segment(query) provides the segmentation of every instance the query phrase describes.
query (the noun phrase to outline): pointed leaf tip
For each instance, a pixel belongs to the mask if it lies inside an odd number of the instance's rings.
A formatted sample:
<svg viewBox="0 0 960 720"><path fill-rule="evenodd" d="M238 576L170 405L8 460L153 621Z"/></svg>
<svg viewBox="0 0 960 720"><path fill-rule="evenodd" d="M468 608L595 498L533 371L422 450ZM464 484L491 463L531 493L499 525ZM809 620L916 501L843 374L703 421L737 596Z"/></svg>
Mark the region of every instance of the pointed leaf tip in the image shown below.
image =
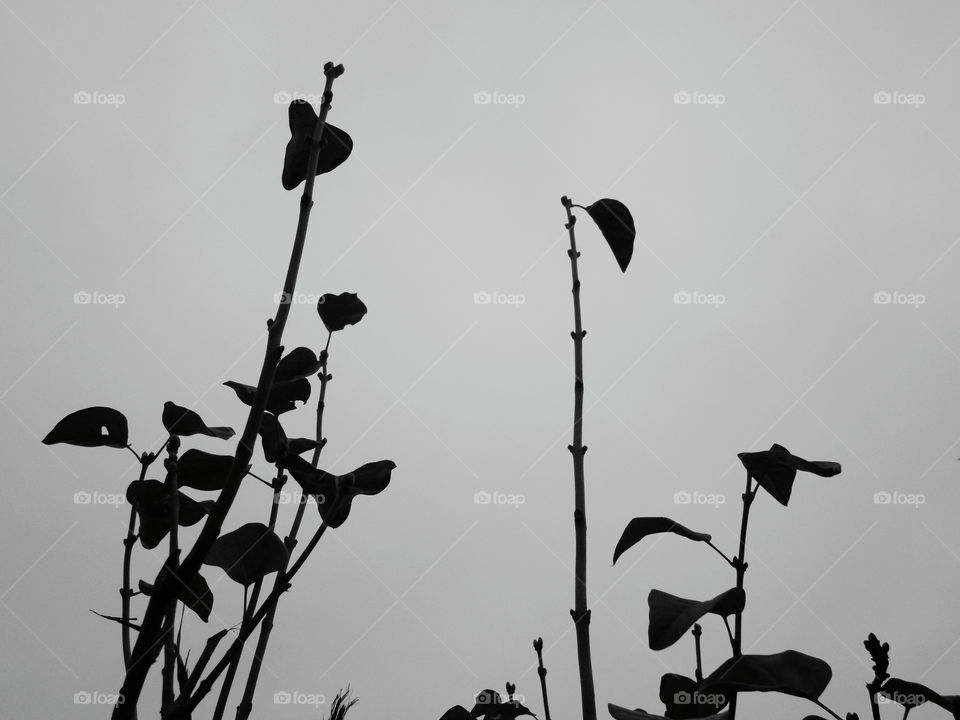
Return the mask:
<svg viewBox="0 0 960 720"><path fill-rule="evenodd" d="M597 225L612 251L621 270L625 272L632 257L636 232L633 218L628 208L620 201L604 197L586 208L587 212Z"/></svg>
<svg viewBox="0 0 960 720"><path fill-rule="evenodd" d="M613 560L613 565L624 552L647 536L653 534L668 532L699 542L709 542L713 538L709 534L693 531L669 518L663 517L639 517L631 520L625 529L615 549Z"/></svg>

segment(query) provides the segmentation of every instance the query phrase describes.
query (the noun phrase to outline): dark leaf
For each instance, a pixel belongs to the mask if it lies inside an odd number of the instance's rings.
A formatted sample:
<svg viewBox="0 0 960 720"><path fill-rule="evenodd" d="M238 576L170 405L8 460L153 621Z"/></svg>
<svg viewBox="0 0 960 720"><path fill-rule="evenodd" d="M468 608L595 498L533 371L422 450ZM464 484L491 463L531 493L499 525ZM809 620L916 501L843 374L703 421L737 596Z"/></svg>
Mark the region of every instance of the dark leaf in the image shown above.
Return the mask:
<svg viewBox="0 0 960 720"><path fill-rule="evenodd" d="M823 461L808 461L794 455L781 445L773 444L768 451L738 453L738 457L750 475L782 505L787 506L792 492L792 487L797 471L809 472L822 477L833 477L841 472L840 463Z"/></svg>
<svg viewBox="0 0 960 720"><path fill-rule="evenodd" d="M266 410L277 415L296 409L296 401L307 402L311 393L311 388L308 380L302 378L295 380L273 385L266 405ZM227 380L224 385L233 389L239 399L247 406L252 406L257 387Z"/></svg>
<svg viewBox="0 0 960 720"><path fill-rule="evenodd" d="M642 709L631 710L608 702L608 711L615 720L671 720L663 716L648 713ZM705 720L726 720L729 716L729 711L722 712L704 719Z"/></svg>
<svg viewBox="0 0 960 720"><path fill-rule="evenodd" d="M723 694L707 694L700 691L697 682L693 679L682 675L670 673L661 677L659 696L666 708L665 715L673 720L697 720L717 714L727 704L728 700Z"/></svg>
<svg viewBox="0 0 960 720"><path fill-rule="evenodd" d="M793 650L789 650L777 654L769 655L743 655L739 658L731 658L720 665L711 675L704 679L700 689L704 692L720 692L725 694L754 691L765 692L778 692L813 700L818 699L832 678L832 670L825 661Z"/></svg>
<svg viewBox="0 0 960 720"><path fill-rule="evenodd" d="M189 583L185 584L178 579L176 591L178 599L187 607L195 612L206 623L213 608L214 597L208 584L201 574L197 573Z"/></svg>
<svg viewBox="0 0 960 720"><path fill-rule="evenodd" d="M310 377L318 374L323 364L309 348L303 347L297 347L281 359L276 367L274 383L278 384Z"/></svg>
<svg viewBox="0 0 960 720"><path fill-rule="evenodd" d="M48 445L63 443L87 447L107 447L124 448L128 443L128 426L126 417L114 408L96 406L83 409L63 417L41 442Z"/></svg>
<svg viewBox="0 0 960 720"><path fill-rule="evenodd" d="M880 694L889 699L907 708L914 708L926 702L930 702L953 714L955 718L960 718L960 696L943 696L926 686L918 683L903 680L892 676L883 685L880 689Z"/></svg>
<svg viewBox="0 0 960 720"><path fill-rule="evenodd" d="M233 462L233 456L213 454L196 449L190 449L180 456L177 463L177 480L178 486L189 487L199 490L208 491L223 490Z"/></svg>
<svg viewBox="0 0 960 720"><path fill-rule="evenodd" d="M138 582L139 592L144 595L148 597L152 595L153 591L153 585L141 579Z"/></svg>
<svg viewBox="0 0 960 720"><path fill-rule="evenodd" d="M126 492L127 499L137 512L140 524L139 538L144 548L151 549L157 546L168 533L172 524L172 512L170 490L166 484L157 480L137 480L130 483ZM178 490L178 524L182 526L192 526L201 520L208 512L208 506L198 502Z"/></svg>
<svg viewBox="0 0 960 720"><path fill-rule="evenodd" d="M613 564L628 549L649 535L666 532L670 532L694 541L708 542L712 539L712 535L693 531L666 517L639 517L631 520L625 529L616 547L613 558Z"/></svg>
<svg viewBox="0 0 960 720"><path fill-rule="evenodd" d="M510 700L503 702L501 697L495 690L486 689L477 694L475 704L469 715L479 719L496 720L513 720L517 717L527 715L534 715L528 709L516 700Z"/></svg>
<svg viewBox="0 0 960 720"><path fill-rule="evenodd" d="M208 427L196 412L167 401L164 405L162 416L162 422L166 430L172 435L187 436L199 434L222 439L228 439L235 434L233 429L229 427Z"/></svg>
<svg viewBox="0 0 960 720"><path fill-rule="evenodd" d="M137 618L133 618L130 620L125 620L121 617L102 614L96 611L89 610L94 614L104 619L106 619L128 627L139 632L141 630L141 626L131 621Z"/></svg>
<svg viewBox="0 0 960 720"><path fill-rule="evenodd" d="M367 308L355 293L344 292L338 295L330 294L324 294L318 302L317 309L321 319L329 332L339 331L350 325L355 325L367 314Z"/></svg>
<svg viewBox="0 0 960 720"><path fill-rule="evenodd" d="M636 232L633 219L627 207L618 200L610 199L601 199L586 208L587 212L597 225L611 249L621 270L625 272L633 254L633 249Z"/></svg>
<svg viewBox="0 0 960 720"><path fill-rule="evenodd" d="M473 717L467 709L459 705L450 708L441 716L440 720L473 720Z"/></svg>
<svg viewBox="0 0 960 720"><path fill-rule="evenodd" d="M280 570L288 560L288 552L282 540L265 525L261 523L249 523L220 537L214 542L204 562L222 568L231 579L245 586L253 583L270 573Z"/></svg>
<svg viewBox="0 0 960 720"><path fill-rule="evenodd" d="M287 454L294 455L299 455L305 452L314 450L321 445L316 440L305 438L296 438L288 440L287 450Z"/></svg>
<svg viewBox="0 0 960 720"><path fill-rule="evenodd" d="M354 497L359 494L368 495L378 494L388 486L395 463L385 460L365 464L350 473L338 476L316 468L299 456L288 456L279 465L288 470L303 489L304 493L311 496L316 500L322 519L332 528L339 528L348 517Z"/></svg>
<svg viewBox="0 0 960 720"><path fill-rule="evenodd" d="M285 190L293 190L306 178L310 147L310 139L314 131L318 117L310 103L302 99L295 99L290 104L288 113L291 137L286 147L282 177L282 184ZM352 138L344 131L326 122L321 139L321 147L317 167L317 176L333 170L348 158L352 150L353 144Z"/></svg>
<svg viewBox="0 0 960 720"><path fill-rule="evenodd" d="M648 597L649 611L649 623L648 634L650 649L657 651L669 647L682 637L700 618L709 612L724 617L744 610L745 594L741 588L732 588L707 601L698 601L681 598L655 589L650 592Z"/></svg>

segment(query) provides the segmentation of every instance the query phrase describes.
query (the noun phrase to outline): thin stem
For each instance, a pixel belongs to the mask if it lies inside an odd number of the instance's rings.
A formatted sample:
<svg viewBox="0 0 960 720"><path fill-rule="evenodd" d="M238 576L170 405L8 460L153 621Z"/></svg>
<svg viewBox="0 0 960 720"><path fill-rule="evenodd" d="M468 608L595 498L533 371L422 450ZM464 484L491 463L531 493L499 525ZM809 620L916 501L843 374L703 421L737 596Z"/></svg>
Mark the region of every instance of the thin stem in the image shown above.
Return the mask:
<svg viewBox="0 0 960 720"><path fill-rule="evenodd" d="M177 461L179 446L179 438L172 435L166 444L168 456L164 463L166 471L166 482L170 508L169 552L167 564L172 572L176 573L179 562L179 496L177 474ZM174 680L176 672L178 650L174 634L174 628L178 603L175 598L168 607L164 624L164 663L162 671L162 693L161 712L174 702Z"/></svg>
<svg viewBox="0 0 960 720"><path fill-rule="evenodd" d="M584 456L587 449L582 443L583 427L583 339L586 333L582 327L578 262L580 254L577 250L574 227L576 220L572 213L573 202L565 196L561 200L566 212L570 247L568 254L571 263L572 291L574 311L574 330L571 334L574 342L574 414L573 441L569 448L573 458L575 494L575 597L574 608L571 612L575 625L580 679L583 720L596 720L596 705L590 646L589 627L591 614L587 606L587 528L585 507Z"/></svg>
<svg viewBox="0 0 960 720"><path fill-rule="evenodd" d="M818 699L811 700L818 706L832 716L836 720L845 720L843 718L823 703Z"/></svg>
<svg viewBox="0 0 960 720"><path fill-rule="evenodd" d="M695 623L692 630L695 643L695 651L696 661L695 678L698 684L702 682L703 678L702 669L701 644L702 627L697 623Z"/></svg>
<svg viewBox="0 0 960 720"><path fill-rule="evenodd" d="M712 541L707 541L707 544L714 550L732 567L736 568L736 564L733 559L728 556L722 551L713 544Z"/></svg>
<svg viewBox="0 0 960 720"><path fill-rule="evenodd" d="M270 610L263 621L241 701L237 709L236 720L247 720L252 712L253 699L267 645L273 629L277 603ZM327 340L320 357L322 363L319 375L320 383L316 416L316 431L315 438L317 443L311 462L314 468L318 467L319 458L326 441L323 435L323 420L327 387L332 376L328 372L329 348L333 332L328 332ZM291 554L296 544L296 536L302 520L307 499L301 495L293 526L284 542ZM286 567L285 563L276 577L278 581Z"/></svg>
<svg viewBox="0 0 960 720"><path fill-rule="evenodd" d="M729 640L731 647L731 651L735 646L734 637L729 624L727 617L723 615L723 622L726 629Z"/></svg>
<svg viewBox="0 0 960 720"><path fill-rule="evenodd" d="M747 532L750 508L756 493L756 489L753 485L751 476L748 471L746 478L746 486L742 498L742 508L738 555L735 563L737 585L738 589L743 590L745 572L748 566L745 560ZM742 654L742 610L735 613L735 626L732 646L733 656L738 659ZM737 704L737 693L733 692L730 701L729 720L735 720Z"/></svg>
<svg viewBox="0 0 960 720"><path fill-rule="evenodd" d="M169 572L161 569L154 587L132 655L132 661L118 695L122 700L114 708L111 720L135 720L138 702L149 670L159 653L163 622L168 605L174 601L178 581L189 584L195 577L214 542L219 537L225 517L232 506L249 466L257 436L282 350L282 339L291 303L278 303L275 319L268 323L268 338L257 386L245 426L223 489L207 518L193 547L181 565L179 578L173 578ZM328 63L323 67L326 79L321 110L313 133L296 233L283 288L285 298L291 298L295 291L313 201L312 196L322 138L326 123L326 116L332 101L332 87L334 79L343 73L343 66Z"/></svg>
<svg viewBox="0 0 960 720"><path fill-rule="evenodd" d="M868 695L870 703L873 720L882 720L878 700L877 702L876 692L874 688L874 683L868 683L866 686L868 691Z"/></svg>
<svg viewBox="0 0 960 720"><path fill-rule="evenodd" d="M137 458L138 462L142 462L141 456L136 452L130 444L127 444L125 447Z"/></svg>
<svg viewBox="0 0 960 720"><path fill-rule="evenodd" d="M532 643L536 652L538 660L538 673L540 680L543 701L545 720L551 720L549 706L546 683L546 679L547 671L544 665L542 656L543 642L542 638L538 638Z"/></svg>
<svg viewBox="0 0 960 720"><path fill-rule="evenodd" d="M121 595L122 639L122 647L124 666L125 670L129 668L131 660L130 621L130 600L133 595L131 585L131 573L132 551L137 539L136 528L137 516L136 509L131 505L127 534L123 542L124 546ZM138 457L141 466L139 478L141 482L145 479L148 468L158 456L145 453Z"/></svg>

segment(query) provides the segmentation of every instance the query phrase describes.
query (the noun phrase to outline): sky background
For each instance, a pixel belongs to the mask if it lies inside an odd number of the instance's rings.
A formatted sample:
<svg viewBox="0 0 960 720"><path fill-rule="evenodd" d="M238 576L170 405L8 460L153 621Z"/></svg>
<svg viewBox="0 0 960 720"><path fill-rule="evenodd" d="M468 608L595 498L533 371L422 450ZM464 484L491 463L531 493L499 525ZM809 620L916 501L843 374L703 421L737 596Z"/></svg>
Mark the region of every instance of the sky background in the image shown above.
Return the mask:
<svg viewBox="0 0 960 720"><path fill-rule="evenodd" d="M338 473L384 457L398 463L387 492L356 501L348 523L327 535L282 603L257 694L254 717L317 718L326 706L274 705L275 692L332 695L349 683L361 700L355 718L435 718L481 689L513 681L532 709L542 710L531 640L543 636L552 714L562 720L580 712L572 607L572 310L562 194L584 205L606 195L627 202L638 226L634 258L625 276L587 218L577 225L584 315L590 606L599 716L608 702L655 711L661 673L694 673L690 637L657 654L646 646L648 590L706 600L734 584L734 572L706 547L668 536L634 548L611 568L612 550L632 516L672 516L734 554L744 473L735 454L779 442L803 457L842 462L839 478L799 477L789 509L761 492L751 515L745 650L761 654L794 648L827 659L835 675L822 699L839 712L870 713L863 685L872 675L862 641L870 631L892 644L892 674L960 693L960 524L956 523L960 384L960 248L960 6L949 2L448 2L432 1L233 3L220 0L79 3L2 0L0 88L6 104L0 147L0 303L0 430L4 486L0 528L0 706L39 717L105 717L108 707L75 705L76 693L115 693L122 679L119 629L88 611L116 614L127 507L113 502L139 470L129 452L39 443L61 417L84 406L109 405L126 413L137 451L160 447L164 400L197 409L209 423L243 427L247 411L222 381L255 382L294 232L300 194L280 185L289 95L320 93L325 60L345 63L329 119L353 135L355 152L335 173L320 177L298 288L304 294L355 291L370 313L332 343L323 467ZM217 600L208 626L188 615L184 630L196 658L206 636L237 621L241 590L215 567L207 570ZM311 303L294 306L284 344L320 349L326 335ZM755 695L740 703L748 717L802 717L817 709L794 698ZM250 480L225 528L267 518L270 491ZM713 616L703 622L706 671L728 654L723 625ZM310 435L314 405L284 417L289 436ZM153 579L161 558L140 549L133 576ZM189 438L183 447L231 453L235 442ZM517 495L515 504L476 504L480 492ZM148 686L141 717L156 709L156 683ZM278 527L285 534L294 510L286 506ZM943 712L920 707L917 720Z"/></svg>

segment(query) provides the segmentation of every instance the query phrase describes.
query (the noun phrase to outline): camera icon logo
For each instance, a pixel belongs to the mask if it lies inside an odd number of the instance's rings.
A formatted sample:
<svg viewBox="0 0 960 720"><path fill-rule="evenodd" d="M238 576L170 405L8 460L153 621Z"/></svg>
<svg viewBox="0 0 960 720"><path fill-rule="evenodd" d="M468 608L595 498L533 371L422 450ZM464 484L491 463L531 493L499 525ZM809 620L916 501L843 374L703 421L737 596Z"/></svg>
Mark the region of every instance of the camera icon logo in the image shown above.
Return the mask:
<svg viewBox="0 0 960 720"><path fill-rule="evenodd" d="M492 496L490 492L484 491L477 491L473 496L473 500L474 504L481 505L488 505L492 503Z"/></svg>
<svg viewBox="0 0 960 720"><path fill-rule="evenodd" d="M674 503L680 505L684 505L691 504L692 498L691 493L687 491L679 491L673 494L673 499Z"/></svg>
<svg viewBox="0 0 960 720"><path fill-rule="evenodd" d="M873 295L874 304L879 305L887 305L891 304L892 300L892 296L890 292L886 291L878 291Z"/></svg>
<svg viewBox="0 0 960 720"><path fill-rule="evenodd" d="M282 705L286 705L291 704L292 700L292 695L288 692L284 691L280 691L275 693L273 697L274 704Z"/></svg>
<svg viewBox="0 0 960 720"><path fill-rule="evenodd" d="M92 496L90 492L84 491L79 491L74 494L73 498L74 504L81 505L88 505L92 503Z"/></svg>
<svg viewBox="0 0 960 720"><path fill-rule="evenodd" d="M492 96L490 92L484 91L478 91L473 94L473 100L475 105L490 105L492 102Z"/></svg>
<svg viewBox="0 0 960 720"><path fill-rule="evenodd" d="M690 704L692 700L691 694L685 691L681 691L674 694L674 703L683 705Z"/></svg>
<svg viewBox="0 0 960 720"><path fill-rule="evenodd" d="M486 291L478 291L473 294L474 304L479 305L488 305L492 303L492 297L490 293Z"/></svg>
<svg viewBox="0 0 960 720"><path fill-rule="evenodd" d="M892 500L892 496L890 492L884 491L879 491L873 495L874 504L881 505L887 505L891 504Z"/></svg>
<svg viewBox="0 0 960 720"><path fill-rule="evenodd" d="M92 300L92 297L90 293L86 291L80 291L74 294L73 299L74 304L83 305L90 304Z"/></svg>
<svg viewBox="0 0 960 720"><path fill-rule="evenodd" d="M273 94L273 103L280 105L286 105L290 103L293 99L291 93L284 91L279 91Z"/></svg>
<svg viewBox="0 0 960 720"><path fill-rule="evenodd" d="M74 93L73 98L74 104L79 105L87 105L91 104L92 100L92 96L90 92L86 91L79 91Z"/></svg>
<svg viewBox="0 0 960 720"><path fill-rule="evenodd" d="M885 90L874 93L873 98L874 104L881 105L887 105L891 104L892 100L892 96L890 92Z"/></svg>
<svg viewBox="0 0 960 720"><path fill-rule="evenodd" d="M81 691L74 694L73 699L74 704L81 705L88 705L92 703L92 694L86 691Z"/></svg>
<svg viewBox="0 0 960 720"><path fill-rule="evenodd" d="M686 291L681 291L674 293L673 298L674 304L681 305L689 305L692 301L692 297L690 292Z"/></svg>
<svg viewBox="0 0 960 720"><path fill-rule="evenodd" d="M687 105L691 104L692 100L691 92L685 91L679 91L673 94L673 100L674 104L681 105Z"/></svg>

